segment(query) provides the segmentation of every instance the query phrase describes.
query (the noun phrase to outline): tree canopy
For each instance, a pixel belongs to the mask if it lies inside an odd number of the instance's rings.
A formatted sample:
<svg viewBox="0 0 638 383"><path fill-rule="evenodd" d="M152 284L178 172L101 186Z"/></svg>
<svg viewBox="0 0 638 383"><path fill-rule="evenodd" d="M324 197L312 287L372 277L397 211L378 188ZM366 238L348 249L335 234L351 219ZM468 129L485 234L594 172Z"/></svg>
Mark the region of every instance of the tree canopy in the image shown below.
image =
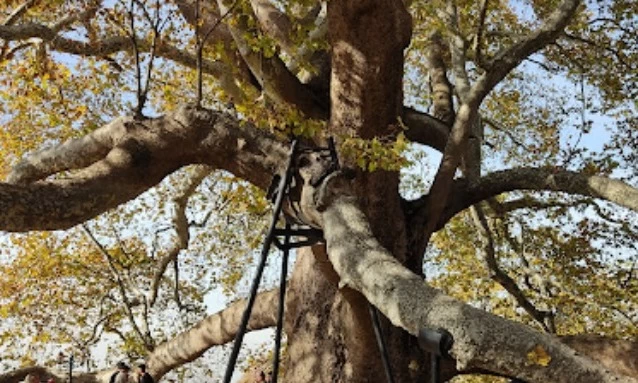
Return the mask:
<svg viewBox="0 0 638 383"><path fill-rule="evenodd" d="M220 346L229 343L237 331L249 279L271 210L265 192L286 164L291 136L312 149L333 136L345 171L316 178L321 159L306 154L296 163L295 184L287 199L287 215L323 230L325 244L298 251L286 304L288 348L282 377L287 381L383 381L366 302L381 311L397 382L421 381L430 368L414 337L422 327L445 328L455 339L443 376L467 382L517 378L527 382L635 382L638 377L638 244L637 3L633 1L531 1L267 0L8 0L0 5L0 226L3 248L0 258L0 351L7 374L0 376L0 383L17 381L30 371L53 375L59 350L84 361L79 380L102 381L108 377L107 361L145 359L157 379L191 362L177 377L188 381L195 370L218 379L226 356ZM276 319L275 265L271 268L249 325L252 330L273 327ZM211 315L205 310L211 296L227 299L228 306ZM250 361L258 365L270 356L264 352Z"/></svg>

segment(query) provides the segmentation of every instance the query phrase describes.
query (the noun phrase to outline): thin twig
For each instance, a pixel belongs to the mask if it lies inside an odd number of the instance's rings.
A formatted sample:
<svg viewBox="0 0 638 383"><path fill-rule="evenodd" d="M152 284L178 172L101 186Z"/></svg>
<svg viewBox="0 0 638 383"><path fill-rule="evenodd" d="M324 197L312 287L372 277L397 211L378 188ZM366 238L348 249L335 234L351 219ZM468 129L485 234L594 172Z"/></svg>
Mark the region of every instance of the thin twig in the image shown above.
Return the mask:
<svg viewBox="0 0 638 383"><path fill-rule="evenodd" d="M514 144L524 149L527 149L526 145L521 142L505 127L496 121L486 117L482 117L483 122L484 122L489 125L496 130L497 130L504 133Z"/></svg>
<svg viewBox="0 0 638 383"><path fill-rule="evenodd" d="M19 6L10 14L7 17L3 22L2 25L8 26L11 25L21 17L28 9L28 8L34 4L35 0L29 0Z"/></svg>
<svg viewBox="0 0 638 383"><path fill-rule="evenodd" d="M27 41L29 42L19 44L7 51L8 46L8 42L5 42L5 46L3 46L2 53L1 55L0 53L0 62L5 61L11 60L14 56L17 53L22 50L31 46L35 45L35 41Z"/></svg>
<svg viewBox="0 0 638 383"><path fill-rule="evenodd" d="M145 100L143 99L142 80L141 70L140 55L135 28L135 16L134 14L135 0L131 0L128 10L129 22L129 26L130 30L128 34L133 46L136 70L135 75L137 87L136 91L137 99L137 105L135 109L135 114L136 118L143 118L142 110L144 106Z"/></svg>
<svg viewBox="0 0 638 383"><path fill-rule="evenodd" d="M227 9L209 29L202 38L199 30L200 18L200 0L197 0L196 5L196 21L195 30L197 41L196 63L197 69L197 86L196 103L200 108L203 98L203 70L202 66L203 60L203 48L207 40L213 32L221 23L234 9L238 2L236 1Z"/></svg>
<svg viewBox="0 0 638 383"><path fill-rule="evenodd" d="M482 50L481 49L486 16L489 5L489 0L482 0L481 5L480 11L479 22L477 27L476 38L474 49L474 54L476 61L477 65L482 68L483 66Z"/></svg>
<svg viewBox="0 0 638 383"><path fill-rule="evenodd" d="M578 36L565 32L564 34L568 39L576 41L592 46L596 48L605 50L614 55L621 64L627 68L631 68L631 65L627 62L625 60L622 56L621 52L612 48L607 45L600 45L594 41L588 39L580 36Z"/></svg>
<svg viewBox="0 0 638 383"><path fill-rule="evenodd" d="M559 73L560 69L556 67L552 67L545 63L535 59L529 57L524 60L530 62L538 66L548 72L548 73L555 74Z"/></svg>
<svg viewBox="0 0 638 383"><path fill-rule="evenodd" d="M124 306L125 311L131 325L144 344L148 349L152 348L152 345L142 332L139 327L132 311L132 306L127 293L127 289L120 275L115 267L112 257L106 249L95 237L86 224L82 224L81 226L84 232L97 249L106 259L111 273L117 282L119 290Z"/></svg>
<svg viewBox="0 0 638 383"><path fill-rule="evenodd" d="M493 235L490 227L480 205L475 205L470 208L478 230L486 237L486 243L483 249L485 257L485 262L490 272L490 277L504 288L507 292L511 294L519 305L536 321L548 332L555 333L556 330L553 321L553 314L549 311L543 311L536 308L512 278L505 272L500 267L496 258L496 253Z"/></svg>

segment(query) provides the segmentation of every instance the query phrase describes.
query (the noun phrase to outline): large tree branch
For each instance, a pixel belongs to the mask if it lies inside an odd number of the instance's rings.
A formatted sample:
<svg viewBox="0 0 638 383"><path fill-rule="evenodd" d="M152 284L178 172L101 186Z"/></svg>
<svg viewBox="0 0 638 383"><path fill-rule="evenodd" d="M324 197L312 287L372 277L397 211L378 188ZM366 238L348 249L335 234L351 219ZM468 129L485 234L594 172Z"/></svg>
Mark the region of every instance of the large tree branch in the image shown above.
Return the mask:
<svg viewBox="0 0 638 383"><path fill-rule="evenodd" d="M350 195L348 182L338 176L330 176L323 184L317 197L318 205L323 211L322 216L325 239L329 258L341 279L341 285L358 290L394 324L416 336L422 328L444 328L452 334L454 341L450 354L456 359L457 368L461 371L476 368L507 376L515 376L529 382L574 382L585 383L638 382L638 380L615 374L586 358L575 354L571 349L552 336L535 331L527 326L498 317L455 300L426 285L422 279L402 266L373 236L366 217L357 205L356 198ZM538 360L538 355L544 356L543 360Z"/></svg>
<svg viewBox="0 0 638 383"><path fill-rule="evenodd" d="M147 357L147 362L150 373L158 380L165 374L173 369L196 359L213 346L226 344L233 339L239 327L240 321L247 301L243 299L233 303L223 310L202 320L194 326L160 345ZM277 310L278 290L271 290L257 295L248 326L248 330L256 330L275 326L277 318Z"/></svg>
<svg viewBox="0 0 638 383"><path fill-rule="evenodd" d="M255 85L250 70L237 50L234 43L233 38L225 24L221 22L223 16L219 14L218 10L214 2L204 2L196 0L176 0L175 2L180 12L185 19L199 34L199 39L204 39L203 44L208 45L220 43L225 57L229 58L232 63L232 67L224 64L224 70L219 74L214 75L219 79L222 86L233 98L234 102L240 102L245 101L246 96L237 84L240 83L245 86L249 84ZM195 68L196 59L193 57L191 68ZM203 71L209 73L204 66Z"/></svg>
<svg viewBox="0 0 638 383"><path fill-rule="evenodd" d="M540 27L499 54L488 64L488 69L471 88L466 96L461 95L462 104L459 108L454 124L430 192L431 197L427 209L426 237L430 235L440 220L452 183L454 175L462 158L466 153L466 145L473 127L475 127L477 142L473 142L474 149L465 158L474 157L480 158L479 126L477 126L478 109L485 96L514 68L522 61L557 38L573 16L580 2L579 0L564 0ZM464 42L457 37L452 44L452 49L455 72L460 79L462 90L467 90L468 85L465 81L461 68L465 51ZM480 170L475 163L466 163L466 168L472 171L472 178L476 178ZM451 2L450 14L454 17L454 8Z"/></svg>
<svg viewBox="0 0 638 383"><path fill-rule="evenodd" d="M429 195L429 202L425 207L425 211L418 214L425 214L426 223L425 227L426 233L426 237L429 237L435 230L449 198L449 193L453 183L453 178L465 150L467 141L472 125L475 121L477 114L478 105L474 105L462 104L459 109L447 142L436 174Z"/></svg>
<svg viewBox="0 0 638 383"><path fill-rule="evenodd" d="M462 34L459 22L457 6L455 0L447 0L446 12L445 13L446 19L452 30L449 43L452 69L455 81L455 91L462 104L467 104L478 110L479 104L469 100L471 88L471 85L466 66L467 58L467 46L465 38ZM483 140L483 135L482 126L478 112L476 112L471 120L465 125L469 124L471 126L462 126L463 129L458 132L452 132L452 137L458 136L463 138L458 139L462 152L459 156L462 158L462 169L466 177L472 182L480 176L481 168L481 147ZM448 179L454 176L448 173ZM452 145L448 149L453 150Z"/></svg>
<svg viewBox="0 0 638 383"><path fill-rule="evenodd" d="M578 352L599 362L611 370L633 377L638 376L638 342L615 339L597 335L583 334L581 335L563 336L558 338L561 342L566 344ZM28 374L37 374L42 381L52 377L57 381L62 381L64 377L64 372L39 366L31 366L0 374L0 383L21 383ZM107 369L90 373L74 373L73 380L79 383L107 383L114 369ZM276 290L258 295L257 302L268 301L269 298L263 296L267 294L276 294ZM200 324L196 324L193 328L218 316L223 315L224 311L203 319ZM219 327L209 326L210 332L218 332ZM263 321L264 328L271 327ZM252 329L257 330L258 326Z"/></svg>
<svg viewBox="0 0 638 383"><path fill-rule="evenodd" d="M591 198L581 198L574 201L562 202L564 201L546 201L537 199L527 195L514 200L509 200L501 203L492 198L488 198L488 205L495 215L502 216L507 213L522 209L527 209L535 211L553 209L564 209L578 206L579 205L588 205L592 204Z"/></svg>
<svg viewBox="0 0 638 383"><path fill-rule="evenodd" d="M115 36L89 42L80 41L58 35L58 29L40 24L30 23L10 27L0 26L0 38L10 41L14 41L37 38L49 43L52 49L57 51L76 55L104 57L114 53L134 49L132 38L125 36ZM245 84L250 82L247 71L241 72L242 65L233 68L220 61L202 60L202 70L218 79L222 88L236 100L243 101L245 97L244 93L239 87L235 76L239 77ZM191 68L197 68L197 60L195 55L184 51L164 41L158 41L155 50L156 56L171 60ZM152 43L145 40L138 40L136 44L139 51L151 51Z"/></svg>
<svg viewBox="0 0 638 383"><path fill-rule="evenodd" d="M177 234L170 247L160 258L156 266L150 290L151 290L149 301L150 306L154 305L158 294L160 283L169 264L176 261L180 252L188 247L190 239L189 225L186 213L187 204L190 197L206 176L210 174L212 170L210 168L202 166L194 170L193 174L189 175L186 186L174 200L175 204L173 221L175 233Z"/></svg>
<svg viewBox="0 0 638 383"><path fill-rule="evenodd" d="M316 51L306 43L295 45L293 38L295 31L292 21L288 15L277 8L271 0L250 0L254 15L264 33L275 40L287 57L287 66L291 72L296 73L302 82L311 85L314 91L319 90L322 94L329 84L329 71L324 64L328 59L326 50ZM315 41L327 35L327 22L317 15L321 11L322 4L317 4L300 22L307 27L314 27L307 35L307 42ZM319 72L314 75L306 71L300 71L300 65L305 62L309 62ZM328 95L321 94L317 96L321 98Z"/></svg>
<svg viewBox="0 0 638 383"><path fill-rule="evenodd" d="M466 158L465 167L471 181L478 177L480 170L479 164L480 158L480 125L477 125L478 109L485 96L513 69L522 61L557 38L573 16L580 2L579 0L564 0L540 27L497 55L490 63L487 70L469 90L469 83L464 75L465 55L465 44L462 38L457 34L451 43L454 69L457 78L460 82L461 99L462 103L458 111L436 175L430 193L430 202L427 207L426 236L429 237L439 222L451 187L454 175L462 158ZM455 11L454 4L449 2L448 18L454 29ZM466 150L467 142L473 129L475 138L469 151Z"/></svg>
<svg viewBox="0 0 638 383"><path fill-rule="evenodd" d="M52 49L66 53L85 56L106 56L115 53L132 49L134 45L128 36L118 36L106 37L96 41L84 42L61 36L52 28L41 24L28 23L15 26L0 26L0 38L9 41L27 40L33 38L37 38L49 43ZM180 63L190 67L195 68L196 57L164 42L160 42L157 47L157 55ZM205 61L203 69L208 73L220 78L227 72L228 68L224 63ZM150 43L142 40L137 42L139 50L144 51L150 50Z"/></svg>
<svg viewBox="0 0 638 383"><path fill-rule="evenodd" d="M435 117L423 112L418 111L412 108L404 107L403 112L402 121L408 128L405 132L405 136L413 142L429 146L440 151L444 150L449 134L449 128L445 122Z"/></svg>
<svg viewBox="0 0 638 383"><path fill-rule="evenodd" d="M477 26L473 44L473 50L474 58L478 67L482 68L484 66L482 52L483 35L485 31L485 22L489 5L489 0L481 0L480 10L479 15L479 21Z"/></svg>
<svg viewBox="0 0 638 383"><path fill-rule="evenodd" d="M638 212L638 189L622 181L600 176L593 176L571 171L533 168L517 168L495 172L484 176L474 185L468 185L464 179L456 180L449 202L441 218L438 228L459 212L479 202L502 193L518 190L555 191L603 199Z"/></svg>
<svg viewBox="0 0 638 383"><path fill-rule="evenodd" d="M307 86L301 83L295 75L291 73L282 60L276 55L268 57L261 53L254 51L245 40L243 34L248 32L248 28L244 18L240 16L236 23L228 28L242 57L267 95L277 102L295 106L308 117L318 119L326 119L328 110L326 106L319 105L318 100ZM225 0L216 0L221 13L227 13L230 7Z"/></svg>
<svg viewBox="0 0 638 383"><path fill-rule="evenodd" d="M628 340L612 339L603 336L592 334L580 334L582 335L561 336L559 340L579 352L596 360L606 367L614 371L633 377L638 377L638 342L633 342Z"/></svg>
<svg viewBox="0 0 638 383"><path fill-rule="evenodd" d="M573 17L580 3L580 0L564 0L557 7L542 24L542 25L507 48L498 53L486 64L487 70L473 86L470 97L481 101L505 76L521 62L550 43L557 39Z"/></svg>
<svg viewBox="0 0 638 383"><path fill-rule="evenodd" d="M285 146L268 133L260 130L247 123L241 123L231 115L184 105L171 114L155 119L136 121L129 119L118 119L97 134L102 137L85 156L91 160L78 160L79 150L64 151L67 147L80 148L79 144L73 142L56 149L46 150L26 159L15 168L9 178L13 184L0 183L0 208L4 213L0 218L0 230L15 231L63 229L82 222L135 197L158 183L167 175L187 164L198 163L207 164L216 169L224 169L264 189L269 186L272 176L279 172L287 153ZM87 166L67 178L35 182L64 169Z"/></svg>
<svg viewBox="0 0 638 383"><path fill-rule="evenodd" d="M118 52L132 49L132 40L125 36L115 36L88 43L62 37L46 26L38 24L28 24L22 26L17 30L24 30L20 33L0 27L0 37L4 33L9 40L20 40L22 35L26 38L39 38L50 43L53 49L62 52L85 56L106 56ZM408 107L403 107L403 121L407 126L406 135L411 141L430 146L442 152L447 141L449 129L446 122ZM204 60L202 64L202 70L218 79L222 87L236 100L244 100L245 97L227 65L221 62ZM197 68L197 61L196 56L161 41L157 47L157 56L162 57L192 68ZM89 151L97 145L109 146L101 142L105 139L96 134L90 136L83 142L74 142L75 147L68 150ZM191 15L192 6L182 2L178 2L188 20L196 16ZM442 67L441 77L448 84L445 88L445 98L451 97L451 91ZM142 51L150 50L150 44L145 41L138 41L138 48ZM453 119L453 112L451 104L447 104L446 109ZM89 157L77 156L78 161L90 161ZM203 29L210 28L211 20L207 19ZM443 91L441 86L433 84L437 91ZM445 113L435 111L435 114ZM451 98L446 102L451 103Z"/></svg>
<svg viewBox="0 0 638 383"><path fill-rule="evenodd" d="M429 43L426 52L428 71L433 102L433 116L439 119L448 127L452 125L455 115L453 101L453 90L446 73L447 69L443 57L444 47L442 38L439 32L434 32L429 38Z"/></svg>
<svg viewBox="0 0 638 383"><path fill-rule="evenodd" d="M460 29L456 2L453 0L447 0L445 12L441 11L443 18L452 30L449 43L452 68L454 74L455 84L455 90L461 102L467 102L471 86L466 67L467 58L466 57L466 41Z"/></svg>
<svg viewBox="0 0 638 383"><path fill-rule="evenodd" d="M286 53L292 56L296 50L295 45L291 38L291 34L293 30L293 25L287 14L282 12L269 0L250 0L253 13L263 31L277 42Z"/></svg>
<svg viewBox="0 0 638 383"><path fill-rule="evenodd" d="M238 329L245 306L247 300L243 299L232 303L218 313L208 316L190 328L156 347L146 358L148 370L158 382L166 373L196 359L209 349L215 346L224 345L233 339ZM272 327L276 324L277 316L277 302L279 294L278 289L258 293L247 329L251 331ZM35 366L21 369L0 375L0 383L20 383L27 374L38 374L42 380L53 376L57 381L63 381L63 372ZM90 373L74 373L73 380L79 383L107 383L114 369L108 369Z"/></svg>

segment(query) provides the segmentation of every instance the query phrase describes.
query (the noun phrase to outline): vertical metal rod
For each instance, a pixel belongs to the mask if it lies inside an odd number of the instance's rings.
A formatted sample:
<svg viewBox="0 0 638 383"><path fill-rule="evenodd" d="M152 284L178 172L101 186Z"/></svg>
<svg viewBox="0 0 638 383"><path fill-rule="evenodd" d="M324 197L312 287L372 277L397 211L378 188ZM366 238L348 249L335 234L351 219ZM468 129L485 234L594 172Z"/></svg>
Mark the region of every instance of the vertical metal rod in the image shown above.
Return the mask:
<svg viewBox="0 0 638 383"><path fill-rule="evenodd" d="M73 380L72 374L74 358L73 355L70 355L69 360L69 383L72 383L72 378Z"/></svg>
<svg viewBox="0 0 638 383"><path fill-rule="evenodd" d="M236 363L238 355L252 310L267 258L269 250L275 236L274 231L280 214L282 209L283 200L288 185L291 178L291 171L297 147L297 140L293 140L289 157L284 176L280 181L274 207L273 215L266 238L262 247L260 258L249 296L246 308L243 313L239 329L236 335L228 364L225 373L223 383L230 383Z"/></svg>
<svg viewBox="0 0 638 383"><path fill-rule="evenodd" d="M279 301L277 323L275 338L275 345L273 365L272 375L272 379L271 383L277 383L280 358L281 338L283 326L283 319L285 308L286 281L288 266L289 250L288 246L290 242L290 235L289 233L291 229L290 224L286 224L285 228L287 233L284 238L282 256L281 273L280 280Z"/></svg>
<svg viewBox="0 0 638 383"><path fill-rule="evenodd" d="M378 347L380 352L386 376L387 382L390 383L394 383L391 366L388 355L383 332L381 326L378 311L373 305L369 303L369 309L376 338Z"/></svg>
<svg viewBox="0 0 638 383"><path fill-rule="evenodd" d="M431 362L431 383L439 383L440 361L440 357L433 353L430 354Z"/></svg>

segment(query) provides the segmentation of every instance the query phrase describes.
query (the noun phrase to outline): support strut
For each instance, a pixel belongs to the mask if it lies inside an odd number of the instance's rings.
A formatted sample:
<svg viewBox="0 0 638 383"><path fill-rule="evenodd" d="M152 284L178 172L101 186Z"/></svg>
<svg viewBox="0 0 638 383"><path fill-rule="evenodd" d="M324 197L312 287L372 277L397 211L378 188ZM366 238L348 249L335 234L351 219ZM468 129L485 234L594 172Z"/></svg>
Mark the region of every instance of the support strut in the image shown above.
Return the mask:
<svg viewBox="0 0 638 383"><path fill-rule="evenodd" d="M249 295L234 342L223 380L223 383L230 383L237 362L238 356L248 324L252 310L271 246L274 243L282 252L281 276L275 339L275 346L273 362L272 382L276 383L278 379L282 330L285 305L286 282L289 253L290 249L309 246L323 240L323 234L321 230L304 227L294 227L288 222L283 230L276 227L282 211L283 201L287 193L291 180L297 154L301 151L328 150L331 157L331 167L324 176L339 169L339 164L334 142L331 138L327 148L299 149L297 140L293 140L284 176L279 178L278 186L272 185L270 190L273 191L274 201L273 216L262 247L256 273L252 282ZM388 383L394 383L393 377L383 333L380 324L378 310L371 305L369 307L371 318ZM306 238L295 242L290 242L293 236ZM283 237L283 242L279 241L278 237Z"/></svg>
<svg viewBox="0 0 638 383"><path fill-rule="evenodd" d="M251 288L246 308L243 313L239 329L236 335L230 357L223 380L224 383L230 383L234 370L239 352L247 327L263 272L271 245L275 237L274 231L276 227L282 208L283 200L292 175L292 170L298 142L294 140L291 146L291 150L284 176L281 178L276 197L273 215L261 252L259 261L254 279Z"/></svg>

